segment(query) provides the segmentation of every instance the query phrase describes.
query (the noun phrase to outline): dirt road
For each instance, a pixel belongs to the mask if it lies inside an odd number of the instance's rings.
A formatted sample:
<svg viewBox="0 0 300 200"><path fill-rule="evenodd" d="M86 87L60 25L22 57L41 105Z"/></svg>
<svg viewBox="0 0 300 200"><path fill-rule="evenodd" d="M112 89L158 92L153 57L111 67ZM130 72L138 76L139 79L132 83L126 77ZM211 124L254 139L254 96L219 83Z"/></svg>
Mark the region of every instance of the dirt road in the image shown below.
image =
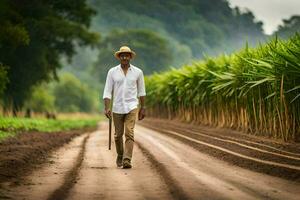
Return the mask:
<svg viewBox="0 0 300 200"><path fill-rule="evenodd" d="M139 125L136 126L135 135L135 146L131 169L125 169L117 168L115 162L116 154L113 142L111 151L108 150L108 137L107 124L101 124L99 130L79 136L70 143L59 149L52 154L48 162L42 165L19 184L8 182L1 185L1 198L12 199L286 199L299 199L300 193L300 183L293 177L288 176L281 178L254 171L222 160L201 150L197 145L201 145L219 151L238 157L242 155L250 162L254 164L264 161L260 164L269 166L269 171L279 169L296 174L300 172L300 157L297 153L286 150L273 151L273 158L281 155L290 162L283 163L275 160L262 159L241 151L237 152L221 144L207 141L181 133L179 128L176 131L164 128L165 134ZM267 150L263 148L255 147L262 153ZM239 146L246 144L238 142ZM251 150L250 144L247 148Z"/></svg>

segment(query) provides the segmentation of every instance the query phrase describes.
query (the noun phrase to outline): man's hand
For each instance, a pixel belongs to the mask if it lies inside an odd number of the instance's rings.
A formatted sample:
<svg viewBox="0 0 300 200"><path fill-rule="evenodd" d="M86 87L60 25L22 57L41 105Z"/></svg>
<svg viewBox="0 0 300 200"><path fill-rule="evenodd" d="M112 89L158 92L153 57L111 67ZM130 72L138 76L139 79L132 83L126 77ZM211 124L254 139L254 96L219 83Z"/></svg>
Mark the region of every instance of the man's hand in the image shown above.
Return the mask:
<svg viewBox="0 0 300 200"><path fill-rule="evenodd" d="M111 119L110 103L110 99L108 98L104 98L105 112L106 117L110 119Z"/></svg>
<svg viewBox="0 0 300 200"><path fill-rule="evenodd" d="M138 115L138 120L140 120L144 119L145 115L146 117L145 112L145 108L140 108Z"/></svg>
<svg viewBox="0 0 300 200"><path fill-rule="evenodd" d="M110 109L105 109L105 114L108 119L111 119L111 113Z"/></svg>

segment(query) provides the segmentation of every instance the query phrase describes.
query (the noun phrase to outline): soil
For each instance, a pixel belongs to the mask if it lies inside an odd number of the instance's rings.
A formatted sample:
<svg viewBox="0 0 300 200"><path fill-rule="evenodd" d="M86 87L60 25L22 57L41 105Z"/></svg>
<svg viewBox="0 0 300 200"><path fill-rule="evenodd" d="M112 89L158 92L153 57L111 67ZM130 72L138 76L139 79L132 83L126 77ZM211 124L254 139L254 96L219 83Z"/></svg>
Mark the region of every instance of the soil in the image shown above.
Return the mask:
<svg viewBox="0 0 300 200"><path fill-rule="evenodd" d="M251 136L232 130L195 125L187 124L180 122L161 119L149 119L149 118L140 123L144 126L160 132L169 136L190 144L194 148L200 151L235 165L255 171L295 181L300 182L300 145L297 143L290 143L282 142L256 136ZM178 137L178 134L205 143L203 144L192 142L182 137ZM220 147L234 153L240 154L246 157L246 158L227 152L221 149L214 148L214 146ZM247 159L247 157L259 160L257 161ZM275 164L268 164L269 161ZM176 135L172 134L172 131L176 133ZM212 145L212 147L206 144Z"/></svg>
<svg viewBox="0 0 300 200"><path fill-rule="evenodd" d="M38 163L39 164L47 161L48 155L51 151L69 142L74 138L84 133L96 129L94 128L88 128L80 130L75 130L64 132L45 133L37 132L27 132L18 134L16 137L11 137L4 140L0 142L0 183L7 181L12 181L18 183L18 178L31 173L31 171L35 169L35 167L39 167Z"/></svg>
<svg viewBox="0 0 300 200"><path fill-rule="evenodd" d="M7 174L0 184L0 199L81 199L204 199L297 199L300 195L299 167L300 153L298 144L283 143L269 139L246 135L226 129L222 129L186 124L175 121L148 119L138 122L135 128L135 144L131 169L123 169L116 166L116 153L114 141L112 139L112 149L108 151L108 123L102 122L97 130L66 134L70 137L58 134L51 136L36 136L27 139L16 139L12 142L6 141L6 151L0 155L9 158L15 158L9 153L19 144L21 148L17 152L21 155L17 161L8 163L20 163L16 174L11 173L9 168L1 168L1 173ZM21 167L27 168L26 173L22 172ZM30 144L36 149L30 148ZM32 158L32 162L27 161ZM48 146L47 148L40 144ZM13 168L13 164L9 165Z"/></svg>

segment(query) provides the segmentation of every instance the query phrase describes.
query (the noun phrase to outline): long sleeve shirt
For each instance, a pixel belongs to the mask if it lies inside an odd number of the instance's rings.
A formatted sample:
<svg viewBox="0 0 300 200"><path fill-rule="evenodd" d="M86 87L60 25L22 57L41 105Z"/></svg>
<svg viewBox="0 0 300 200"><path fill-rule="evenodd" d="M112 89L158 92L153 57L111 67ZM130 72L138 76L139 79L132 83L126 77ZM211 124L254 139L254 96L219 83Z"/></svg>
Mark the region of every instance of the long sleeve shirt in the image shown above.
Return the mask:
<svg viewBox="0 0 300 200"><path fill-rule="evenodd" d="M145 86L144 79L143 71L137 67L136 67L131 64L127 71L126 76L124 73L120 65L115 66L108 71L105 85L103 95L103 99L107 98L111 99L113 93L113 105L112 112L121 114L125 114L136 108L137 108L139 102L138 97L142 96L146 96Z"/></svg>

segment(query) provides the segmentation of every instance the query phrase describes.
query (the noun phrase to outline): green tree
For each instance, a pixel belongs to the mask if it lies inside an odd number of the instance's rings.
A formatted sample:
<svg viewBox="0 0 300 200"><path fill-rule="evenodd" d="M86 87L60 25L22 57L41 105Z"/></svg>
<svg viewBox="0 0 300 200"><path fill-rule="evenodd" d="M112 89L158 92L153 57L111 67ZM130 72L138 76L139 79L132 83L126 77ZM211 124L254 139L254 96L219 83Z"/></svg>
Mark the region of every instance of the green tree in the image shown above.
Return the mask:
<svg viewBox="0 0 300 200"><path fill-rule="evenodd" d="M0 30L0 49L10 46L11 50L21 45L28 45L30 40L28 31L27 30L23 22L21 14L16 10L11 8L11 4L10 0L4 0L0 1L0 24L1 22Z"/></svg>
<svg viewBox="0 0 300 200"><path fill-rule="evenodd" d="M61 76L61 80L54 88L53 93L55 97L55 105L58 111L67 112L76 112L80 111L85 112L90 112L94 109L93 92L92 92L88 89L87 85L83 83L78 79L74 76L71 74L65 73L65 74Z"/></svg>
<svg viewBox="0 0 300 200"><path fill-rule="evenodd" d="M33 88L33 92L32 92L30 97L25 103L25 107L35 112L51 112L55 111L55 105L54 107L55 98L51 93L48 87L47 86L43 84Z"/></svg>
<svg viewBox="0 0 300 200"><path fill-rule="evenodd" d="M5 36L5 30L16 30L15 38L21 38L20 42L24 41L22 45L12 45L8 42L2 43L0 47L0 61L9 66L8 73L9 82L4 92L4 102L6 107L13 107L14 113L22 107L25 101L30 95L31 87L39 84L44 81L48 81L56 77L57 69L61 68L60 57L63 55L71 59L75 52L75 45L83 46L95 44L98 38L96 34L92 33L87 30L92 16L95 12L86 4L86 0L59 0L55 1L37 0L28 1L18 0L6 0L1 3L1 9L5 8L4 19L8 19L4 25L6 28L1 30L0 37ZM13 28L9 28L11 24ZM26 39L26 34L29 39Z"/></svg>
<svg viewBox="0 0 300 200"><path fill-rule="evenodd" d="M29 42L29 36L27 31L22 23L21 19L20 21L20 16L16 11L9 9L9 1L7 0L4 0L0 1L0 25L1 23L0 30L0 54L2 50L6 50L4 51L10 50L6 48L9 47L11 48L9 49L14 49L21 45L27 45ZM3 63L3 60L0 59L0 97L2 97L4 91L8 83L8 76L7 71L8 73L9 66L7 66L7 63ZM0 56L1 59L1 54Z"/></svg>
<svg viewBox="0 0 300 200"><path fill-rule="evenodd" d="M150 74L154 71L160 71L167 68L172 62L172 56L170 47L167 41L155 33L151 31L147 30L139 30L134 29L125 31L118 30L114 30L100 43L98 60L94 66L94 74L104 83L108 69L120 63L113 55L121 46L126 45L133 49L137 54L136 58L132 60L132 64L137 66L141 68L144 72L145 75Z"/></svg>
<svg viewBox="0 0 300 200"><path fill-rule="evenodd" d="M293 16L288 19L284 19L283 21L283 25L280 25L274 35L277 35L282 38L286 39L290 37L296 33L296 32L300 33L300 15L297 15Z"/></svg>
<svg viewBox="0 0 300 200"><path fill-rule="evenodd" d="M263 34L262 23L255 18L252 12L248 10L242 11L238 8L231 8L227 0L158 0L147 1L145 0L128 0L125 2L121 0L90 0L90 4L96 8L98 13L93 22L93 29L104 31L109 35L109 31L115 28L121 28L126 30L131 29L142 29L153 30L159 35L177 40L177 43L188 46L192 51L193 57L200 58L204 55L214 55L225 52L231 52L236 49L244 46L245 39L250 45L255 45L261 40L265 40L265 35Z"/></svg>
<svg viewBox="0 0 300 200"><path fill-rule="evenodd" d="M1 96L2 95L8 81L7 74L7 67L3 66L0 62L0 98Z"/></svg>

